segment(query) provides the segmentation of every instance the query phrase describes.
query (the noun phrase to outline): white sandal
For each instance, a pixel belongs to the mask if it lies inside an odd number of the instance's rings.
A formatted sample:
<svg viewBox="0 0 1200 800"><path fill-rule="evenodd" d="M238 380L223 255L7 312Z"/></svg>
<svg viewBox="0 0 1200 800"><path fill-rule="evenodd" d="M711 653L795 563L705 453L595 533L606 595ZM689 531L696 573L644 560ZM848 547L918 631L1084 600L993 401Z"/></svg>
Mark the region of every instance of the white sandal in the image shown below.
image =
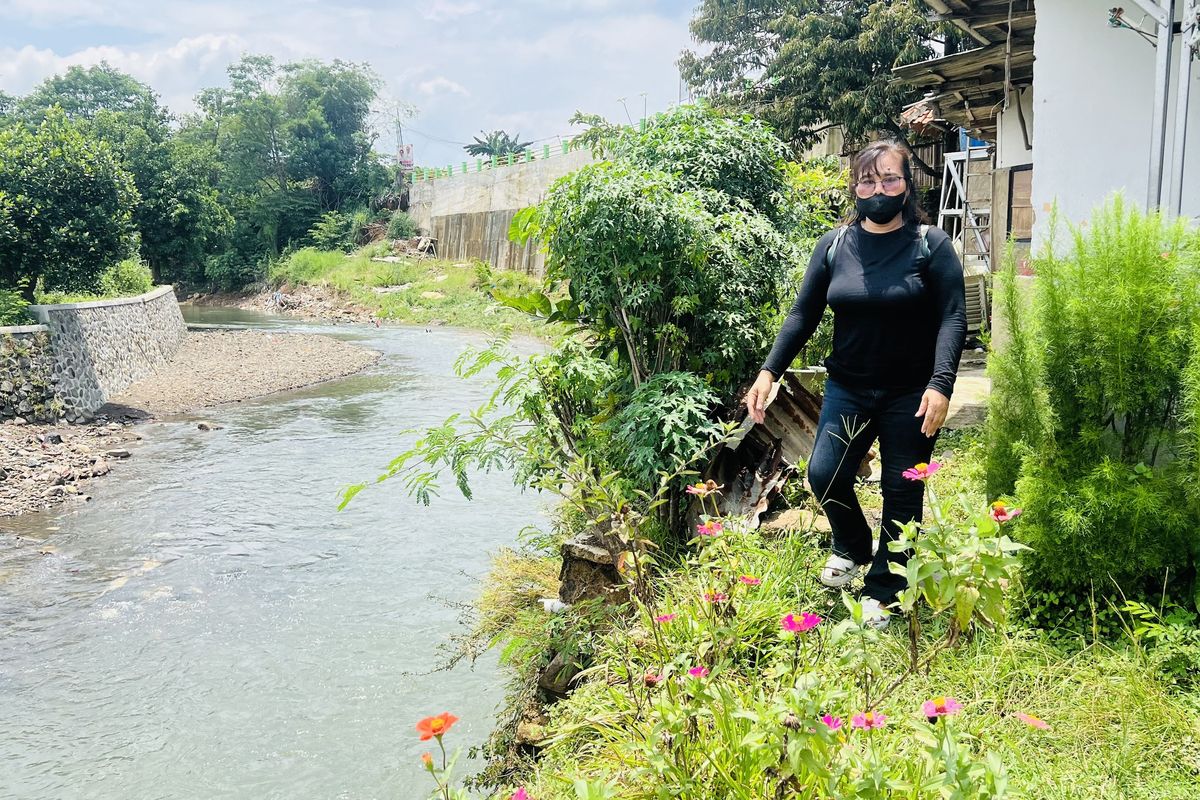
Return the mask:
<svg viewBox="0 0 1200 800"><path fill-rule="evenodd" d="M820 583L831 588L841 588L849 584L858 574L862 567L850 559L831 554L820 574L819 579Z"/></svg>

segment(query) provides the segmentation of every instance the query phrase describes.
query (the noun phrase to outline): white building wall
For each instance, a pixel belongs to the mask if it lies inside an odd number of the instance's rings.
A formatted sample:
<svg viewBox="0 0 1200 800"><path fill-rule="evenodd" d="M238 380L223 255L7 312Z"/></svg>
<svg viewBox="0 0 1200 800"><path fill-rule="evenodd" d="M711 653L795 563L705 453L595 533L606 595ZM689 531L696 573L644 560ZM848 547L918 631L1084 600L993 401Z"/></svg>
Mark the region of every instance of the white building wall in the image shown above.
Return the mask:
<svg viewBox="0 0 1200 800"><path fill-rule="evenodd" d="M1044 238L1050 205L1057 199L1062 218L1079 224L1115 190L1124 190L1127 199L1144 205L1147 193L1154 79L1155 48L1133 32L1108 26L1110 0L1055 0L1038 4L1035 43L1034 141L1037 153L1033 179L1033 204L1035 211L1034 248ZM1183 213L1200 217L1200 64L1193 71L1189 117L1189 156L1185 167ZM1167 148L1168 166L1172 143L1169 124ZM1129 12L1127 18L1136 22L1142 14Z"/></svg>

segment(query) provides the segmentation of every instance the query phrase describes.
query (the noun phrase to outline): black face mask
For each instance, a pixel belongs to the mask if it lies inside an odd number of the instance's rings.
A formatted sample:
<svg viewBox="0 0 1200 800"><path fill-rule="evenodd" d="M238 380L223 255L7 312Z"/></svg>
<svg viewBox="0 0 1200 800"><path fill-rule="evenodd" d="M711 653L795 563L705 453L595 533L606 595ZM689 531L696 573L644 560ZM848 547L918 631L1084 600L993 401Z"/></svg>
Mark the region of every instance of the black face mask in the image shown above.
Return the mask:
<svg viewBox="0 0 1200 800"><path fill-rule="evenodd" d="M891 221L903 209L907 194L895 195L888 195L879 193L867 198L856 198L856 209L860 217L864 217L877 224L885 224Z"/></svg>

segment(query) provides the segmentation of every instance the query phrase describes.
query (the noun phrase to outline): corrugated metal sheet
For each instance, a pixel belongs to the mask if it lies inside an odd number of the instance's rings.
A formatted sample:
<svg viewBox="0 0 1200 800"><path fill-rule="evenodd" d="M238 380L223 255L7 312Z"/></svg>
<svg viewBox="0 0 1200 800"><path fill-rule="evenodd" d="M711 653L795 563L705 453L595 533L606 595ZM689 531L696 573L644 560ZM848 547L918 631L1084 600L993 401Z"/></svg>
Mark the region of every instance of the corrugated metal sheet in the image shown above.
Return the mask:
<svg viewBox="0 0 1200 800"><path fill-rule="evenodd" d="M775 392L766 408L764 424L756 425L747 416L734 439L718 449L703 476L725 486L721 496L722 512L728 515L747 515L755 525L768 506L770 499L795 468L807 462L813 449L821 407L820 388L825 378L823 370L788 371L776 385ZM859 475L870 474L871 453L859 468Z"/></svg>
<svg viewBox="0 0 1200 800"><path fill-rule="evenodd" d="M458 261L479 259L489 263L495 268L517 271L536 276L544 275L544 256L533 242L521 247L508 239L508 230L517 209L502 210L454 214L432 217L432 234L437 240L437 253L440 258Z"/></svg>

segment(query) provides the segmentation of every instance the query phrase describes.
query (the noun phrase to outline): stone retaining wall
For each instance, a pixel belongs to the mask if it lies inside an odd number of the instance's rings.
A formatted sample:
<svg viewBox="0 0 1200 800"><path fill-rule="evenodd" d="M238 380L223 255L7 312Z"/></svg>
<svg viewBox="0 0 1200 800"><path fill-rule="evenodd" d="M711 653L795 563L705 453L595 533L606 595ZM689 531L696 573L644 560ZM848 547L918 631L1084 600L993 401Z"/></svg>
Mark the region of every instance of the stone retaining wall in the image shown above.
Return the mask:
<svg viewBox="0 0 1200 800"><path fill-rule="evenodd" d="M85 416L101 406L112 396L169 361L179 348L186 334L186 327L172 288L167 285L137 297L69 304L30 306L28 311L48 329L53 357L53 379L68 419Z"/></svg>
<svg viewBox="0 0 1200 800"><path fill-rule="evenodd" d="M51 348L48 327L41 325L0 328L0 419L22 418L31 422L48 422L56 420L64 407L56 395L53 371L54 357Z"/></svg>

